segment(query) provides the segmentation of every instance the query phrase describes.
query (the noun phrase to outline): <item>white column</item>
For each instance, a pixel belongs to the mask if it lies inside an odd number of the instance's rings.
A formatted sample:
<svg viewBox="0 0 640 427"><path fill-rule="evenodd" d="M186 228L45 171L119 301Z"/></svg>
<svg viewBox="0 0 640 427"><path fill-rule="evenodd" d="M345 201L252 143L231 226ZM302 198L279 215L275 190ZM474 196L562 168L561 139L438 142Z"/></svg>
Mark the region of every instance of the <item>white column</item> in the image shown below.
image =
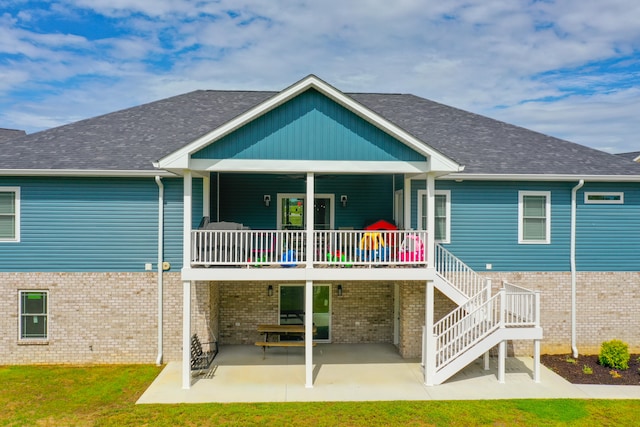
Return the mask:
<svg viewBox="0 0 640 427"><path fill-rule="evenodd" d="M313 388L313 281L307 280L305 286L305 388Z"/></svg>
<svg viewBox="0 0 640 427"><path fill-rule="evenodd" d="M305 211L306 231L306 268L312 268L313 262L314 248L315 248L313 239L314 229L314 218L315 188L315 180L314 173L307 173L306 186L306 205L304 211Z"/></svg>
<svg viewBox="0 0 640 427"><path fill-rule="evenodd" d="M426 256L427 262L427 267L431 268L435 268L435 176L428 173L426 182L427 192L427 228L428 232L427 239L427 252Z"/></svg>
<svg viewBox="0 0 640 427"><path fill-rule="evenodd" d="M203 196L202 194L203 200L203 204L202 208L203 208L202 216L210 216L211 201L210 198L210 178L208 175L203 178Z"/></svg>
<svg viewBox="0 0 640 427"><path fill-rule="evenodd" d="M190 344L191 322L191 281L183 281L183 319L182 362L182 389L190 389L191 385L190 358Z"/></svg>
<svg viewBox="0 0 640 427"><path fill-rule="evenodd" d="M407 178L405 174L404 180L403 203L404 203L403 208L403 215L404 229L407 230L412 229L411 214L411 179Z"/></svg>
<svg viewBox="0 0 640 427"><path fill-rule="evenodd" d="M307 280L305 286L305 388L313 388L313 281ZM313 236L314 230L314 224L315 178L313 173L307 173L306 199L307 203L305 208L306 224L306 268L313 268L313 257L315 252L315 248Z"/></svg>
<svg viewBox="0 0 640 427"><path fill-rule="evenodd" d="M183 281L183 337L182 342L183 346L182 375L182 389L189 389L191 385L190 358L191 309L191 281ZM187 170L184 172L183 185L183 269L190 266L192 215L192 178L191 171Z"/></svg>
<svg viewBox="0 0 640 427"><path fill-rule="evenodd" d="M425 303L425 345L423 349L425 364L424 371L425 377L424 379L425 385L430 386L434 385L434 378L436 370L435 361L436 363L436 350L434 332L434 285L433 281L426 282Z"/></svg>
<svg viewBox="0 0 640 427"><path fill-rule="evenodd" d="M499 344L498 371L498 382L502 384L505 383L505 375L506 353L506 341L502 340Z"/></svg>
<svg viewBox="0 0 640 427"><path fill-rule="evenodd" d="M192 219L192 175L190 170L185 170L183 180L183 268L189 268L191 259L191 241Z"/></svg>
<svg viewBox="0 0 640 427"><path fill-rule="evenodd" d="M533 364L534 362L533 371L534 375L533 376L534 382L539 383L540 381L540 340L534 340L534 357Z"/></svg>

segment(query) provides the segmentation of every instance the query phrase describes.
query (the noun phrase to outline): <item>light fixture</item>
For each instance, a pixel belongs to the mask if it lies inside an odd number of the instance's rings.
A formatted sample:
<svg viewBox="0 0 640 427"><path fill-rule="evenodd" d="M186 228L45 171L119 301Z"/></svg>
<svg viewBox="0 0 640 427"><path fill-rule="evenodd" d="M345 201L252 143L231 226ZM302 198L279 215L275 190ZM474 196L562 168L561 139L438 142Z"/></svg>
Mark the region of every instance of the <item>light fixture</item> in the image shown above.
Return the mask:
<svg viewBox="0 0 640 427"><path fill-rule="evenodd" d="M272 296L273 294L273 287L274 286L270 285L268 287L268 296Z"/></svg>
<svg viewBox="0 0 640 427"><path fill-rule="evenodd" d="M342 204L343 207L346 207L347 205L348 198L347 195L341 195L340 200Z"/></svg>
<svg viewBox="0 0 640 427"><path fill-rule="evenodd" d="M343 293L343 289L341 284L339 284L337 288L337 295L340 297L342 297Z"/></svg>
<svg viewBox="0 0 640 427"><path fill-rule="evenodd" d="M270 205L271 200L271 196L267 194L263 196L263 200L266 207L269 207Z"/></svg>

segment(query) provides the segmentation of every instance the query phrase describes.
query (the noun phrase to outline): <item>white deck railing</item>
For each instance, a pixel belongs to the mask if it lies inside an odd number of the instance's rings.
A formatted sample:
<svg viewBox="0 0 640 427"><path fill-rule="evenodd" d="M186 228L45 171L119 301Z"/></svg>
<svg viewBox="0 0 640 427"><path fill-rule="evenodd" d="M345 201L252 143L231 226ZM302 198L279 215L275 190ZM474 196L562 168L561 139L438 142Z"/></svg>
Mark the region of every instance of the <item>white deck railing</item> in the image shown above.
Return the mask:
<svg viewBox="0 0 640 427"><path fill-rule="evenodd" d="M401 265L426 265L427 235L426 231L333 230L319 231L313 232L313 247L307 248L306 242L306 231L302 230L193 230L191 234L192 239L191 252L191 265L195 267L202 266L260 266L265 265L292 266L305 264L307 259L311 259L314 265L343 267L358 266Z"/></svg>

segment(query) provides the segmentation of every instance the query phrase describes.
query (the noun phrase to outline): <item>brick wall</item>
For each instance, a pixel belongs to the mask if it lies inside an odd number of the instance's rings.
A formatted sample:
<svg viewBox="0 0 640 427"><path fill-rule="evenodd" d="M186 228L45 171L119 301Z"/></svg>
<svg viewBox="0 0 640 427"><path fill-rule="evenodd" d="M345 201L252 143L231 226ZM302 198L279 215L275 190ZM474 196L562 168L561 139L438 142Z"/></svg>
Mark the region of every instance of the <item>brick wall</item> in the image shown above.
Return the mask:
<svg viewBox="0 0 640 427"><path fill-rule="evenodd" d="M0 330L0 364L106 363L154 363L157 355L157 277L155 273L0 273ZM18 339L18 290L45 290L49 292L48 340L42 344L21 344ZM179 273L166 273L164 290L165 304L164 315L165 337L164 346L165 358L175 359L179 352L182 313L181 302L182 289L179 280Z"/></svg>
<svg viewBox="0 0 640 427"><path fill-rule="evenodd" d="M421 347L422 343L422 329L425 324L425 300L426 284L418 282L407 282L401 284L400 291L400 327L399 352L405 358L417 358L421 357L422 351ZM434 311L434 323L456 308L456 305L439 291L435 288L434 293L435 302Z"/></svg>
<svg viewBox="0 0 640 427"><path fill-rule="evenodd" d="M139 273L0 273L0 332L0 364L73 363L154 363L157 356L157 276L155 272ZM632 352L640 351L640 272L622 273L578 273L577 278L577 346L581 354L596 354L603 340L620 339L628 343ZM278 323L278 284L274 284L274 296L267 296L267 283L235 283L197 282L192 285L192 329L204 339L216 335L220 344L251 344L260 338L255 330L258 323ZM341 282L344 296L337 297L337 284L332 284L332 341L336 343L393 342L394 283ZM499 273L491 272L484 275L492 279L494 289L499 288L502 280L541 292L542 326L544 330L542 353L566 353L571 351L570 273ZM419 357L424 316L425 283L407 282L399 284L400 323L399 352L406 358ZM49 290L49 340L43 345L18 343L18 290ZM164 361L182 360L182 285L179 272L164 273ZM454 304L436 290L435 320L439 319L454 308ZM532 344L528 342L512 342L509 347L518 355L532 354Z"/></svg>
<svg viewBox="0 0 640 427"><path fill-rule="evenodd" d="M597 354L603 341L618 339L628 342L631 352L640 352L640 272L584 272L576 274L576 338L578 351L582 354ZM491 278L494 289L500 288L502 280L533 290L539 290L541 294L541 323L544 333L541 348L542 353L554 354L571 352L571 273L528 272L524 273L498 273L492 272L483 274ZM530 342L513 342L513 346L515 354L532 354L532 346Z"/></svg>

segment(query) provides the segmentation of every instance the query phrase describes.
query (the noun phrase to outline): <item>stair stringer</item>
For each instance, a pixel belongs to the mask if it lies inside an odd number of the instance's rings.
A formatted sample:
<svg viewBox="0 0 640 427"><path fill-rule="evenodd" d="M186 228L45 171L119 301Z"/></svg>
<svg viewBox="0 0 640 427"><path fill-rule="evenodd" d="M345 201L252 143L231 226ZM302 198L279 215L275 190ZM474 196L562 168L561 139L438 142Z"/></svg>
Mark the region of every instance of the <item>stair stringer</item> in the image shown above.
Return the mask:
<svg viewBox="0 0 640 427"><path fill-rule="evenodd" d="M511 340L542 340L542 328L538 327L518 328L507 328L503 327L495 329L483 338L467 348L464 352L452 360L446 365L437 370L431 383L434 385L439 385L460 371L502 341Z"/></svg>

